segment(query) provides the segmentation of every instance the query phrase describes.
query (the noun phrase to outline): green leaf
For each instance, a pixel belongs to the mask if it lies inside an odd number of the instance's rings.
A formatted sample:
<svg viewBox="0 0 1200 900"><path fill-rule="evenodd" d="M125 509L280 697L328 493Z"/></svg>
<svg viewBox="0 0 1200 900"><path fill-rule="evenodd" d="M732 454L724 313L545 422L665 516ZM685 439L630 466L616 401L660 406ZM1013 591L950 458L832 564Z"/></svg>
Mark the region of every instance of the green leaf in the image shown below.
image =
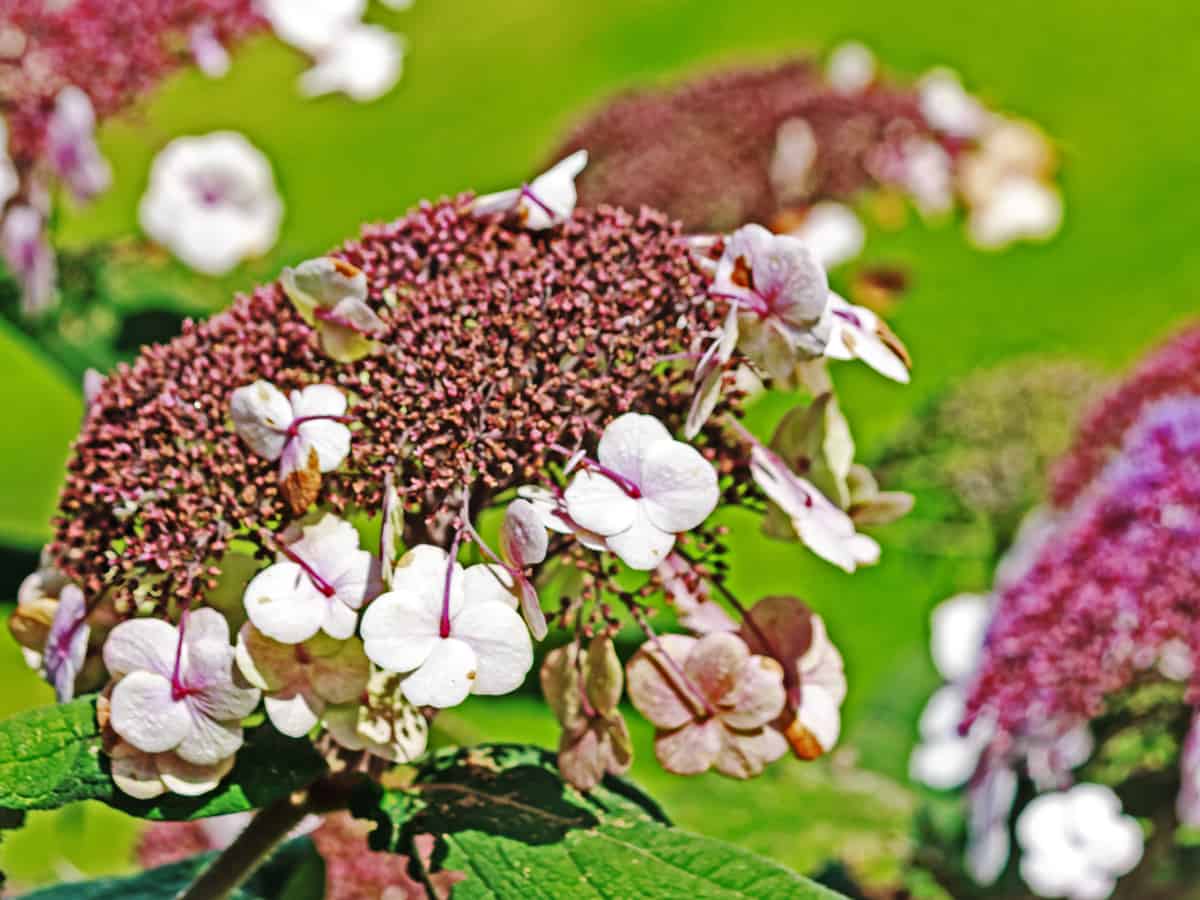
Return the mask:
<svg viewBox="0 0 1200 900"><path fill-rule="evenodd" d="M160 900L173 897L190 884L215 857L216 853L207 853L130 876L66 883L25 894L23 900ZM282 897L303 895L291 893L293 879L302 873L312 876L323 873L323 865L310 839L305 837L285 842L268 861L261 866L241 888L229 895L230 900L277 900ZM323 886L323 876L318 884Z"/></svg>
<svg viewBox="0 0 1200 900"><path fill-rule="evenodd" d="M567 896L671 898L795 898L799 900L823 900L840 896L770 861L733 846L671 827L657 805L629 782L610 777L586 795L564 782L550 753L529 746L501 744L439 751L411 771L407 788L382 791L371 786L358 795L354 814L377 821L371 846L417 856L411 844L417 835L432 833L438 840L427 876L436 871L463 871L468 876L454 888L455 900L501 897L552 898Z"/></svg>
<svg viewBox="0 0 1200 900"><path fill-rule="evenodd" d="M133 799L118 790L109 775L107 759L102 752L94 696L86 696L64 704L34 709L0 722L0 811L52 809L80 800L99 800L138 817L157 820L188 820L259 808L316 779L325 769L325 764L308 740L287 738L266 725L250 732L232 771L214 791L196 798L169 794L146 802Z"/></svg>

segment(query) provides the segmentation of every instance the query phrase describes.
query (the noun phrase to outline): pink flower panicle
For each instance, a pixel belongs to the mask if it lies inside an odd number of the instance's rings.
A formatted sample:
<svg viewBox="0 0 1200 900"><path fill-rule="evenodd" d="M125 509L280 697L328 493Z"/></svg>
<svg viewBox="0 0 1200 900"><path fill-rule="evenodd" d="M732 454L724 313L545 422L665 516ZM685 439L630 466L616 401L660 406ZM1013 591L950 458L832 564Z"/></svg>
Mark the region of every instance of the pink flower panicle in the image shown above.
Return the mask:
<svg viewBox="0 0 1200 900"><path fill-rule="evenodd" d="M662 209L696 231L723 231L747 222L773 223L792 203L778 196L769 173L780 127L787 121L800 118L812 129L816 150L812 179L802 202L849 198L862 189L875 187L912 137L936 137L921 116L917 92L911 87L877 83L857 94L840 92L826 82L817 63L803 59L772 67L744 69L710 76L669 91L635 93L618 98L575 129L555 155L556 159L576 148L588 148L591 163L577 183L582 204L612 203L636 208L643 203Z"/></svg>
<svg viewBox="0 0 1200 900"><path fill-rule="evenodd" d="M193 26L204 26L214 39L227 46L266 26L253 0L136 0L119 4L106 0L74 0L68 3L32 2L28 0L0 0L0 34L15 52L0 56L0 99L11 133L10 152L19 165L27 165L42 155L49 118L60 90L72 85L86 91L100 120L127 108L175 70L193 61L188 38Z"/></svg>
<svg viewBox="0 0 1200 900"><path fill-rule="evenodd" d="M384 474L395 469L403 489L405 545L446 541L466 486L474 508L481 509L500 491L543 480L548 464L562 464L553 444L575 447L593 441L608 421L630 409L655 415L674 431L684 422L691 398L691 369L660 362L687 349L694 335L715 329L723 313L704 297L703 280L675 223L653 211L580 210L562 227L534 232L470 213L470 195L420 207L396 223L370 226L335 254L366 273L369 302L384 324L376 352L352 363L335 363L320 351L316 332L305 323L277 284L262 287L203 324L188 323L180 338L149 348L106 380L76 443L61 501L52 551L61 568L93 598L106 594L128 615L135 598L191 603L212 586L231 540L240 537L261 542L292 518L274 463L253 453L229 423L230 394L261 378L286 392L312 384L335 385L348 396L353 435L349 458L322 479L319 503L339 513L355 508L374 516L382 507ZM712 425L706 452L720 462L729 454Z"/></svg>
<svg viewBox="0 0 1200 900"><path fill-rule="evenodd" d="M1045 543L1027 573L1000 591L996 614L989 628L979 669L968 702L968 721L984 712L995 717L1001 736L1021 737L1055 721L1068 725L1101 713L1106 696L1127 687L1139 672L1157 664L1167 641L1182 638L1196 652L1200 645L1200 397L1194 394L1164 399L1143 407L1116 453L1062 517L1054 537ZM1143 384L1149 367L1143 367L1133 381ZM1139 392L1130 390L1117 395L1137 399Z"/></svg>

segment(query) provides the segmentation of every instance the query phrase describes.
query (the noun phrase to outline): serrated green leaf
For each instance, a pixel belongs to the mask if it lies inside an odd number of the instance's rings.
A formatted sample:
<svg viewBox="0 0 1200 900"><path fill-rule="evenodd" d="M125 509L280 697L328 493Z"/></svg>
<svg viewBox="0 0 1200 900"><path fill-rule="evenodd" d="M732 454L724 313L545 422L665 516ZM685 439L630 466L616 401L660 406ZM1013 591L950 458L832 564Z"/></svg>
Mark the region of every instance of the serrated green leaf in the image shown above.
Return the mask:
<svg viewBox="0 0 1200 900"><path fill-rule="evenodd" d="M130 876L67 883L25 894L21 900L162 900L173 897L190 884L217 854L207 853ZM305 837L288 841L239 889L229 895L229 900L275 900L286 896L294 876L300 873L323 873L323 866L310 839Z"/></svg>
<svg viewBox="0 0 1200 900"><path fill-rule="evenodd" d="M578 897L713 898L794 898L798 900L824 900L840 896L770 861L733 846L671 827L655 803L627 781L610 777L590 792L579 792L563 780L550 753L524 745L487 745L439 751L413 770L408 788L364 791L355 802L355 814L377 820L372 846L410 854L415 836L430 833L438 839L429 871L463 871L468 876L453 889L456 900L507 897L538 898Z"/></svg>
<svg viewBox="0 0 1200 900"><path fill-rule="evenodd" d="M94 696L86 696L65 704L34 709L0 722L0 811L52 809L80 800L99 800L138 817L156 820L188 820L259 808L320 776L326 765L307 740L287 738L268 726L251 731L232 771L213 792L197 798L169 794L149 801L137 801L118 791L109 775L96 717Z"/></svg>

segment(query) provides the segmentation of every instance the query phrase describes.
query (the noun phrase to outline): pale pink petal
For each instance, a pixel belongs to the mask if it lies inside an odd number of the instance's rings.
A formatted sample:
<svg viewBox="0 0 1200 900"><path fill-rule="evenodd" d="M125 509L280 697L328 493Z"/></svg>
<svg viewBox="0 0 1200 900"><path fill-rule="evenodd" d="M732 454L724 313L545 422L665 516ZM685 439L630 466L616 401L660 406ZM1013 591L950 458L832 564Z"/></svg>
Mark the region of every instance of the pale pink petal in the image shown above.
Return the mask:
<svg viewBox="0 0 1200 900"><path fill-rule="evenodd" d="M471 206L471 210L474 215L482 216L508 212L514 209L521 199L521 190L517 188L483 195L475 198Z"/></svg>
<svg viewBox="0 0 1200 900"><path fill-rule="evenodd" d="M165 753L156 755L155 760L162 782L170 792L186 796L200 796L214 789L233 767L236 758L230 756L213 765L198 765L187 762L174 753Z"/></svg>
<svg viewBox="0 0 1200 900"><path fill-rule="evenodd" d="M607 547L631 568L642 571L648 571L654 569L667 557L675 543L675 535L656 526L645 513L645 502L637 502L634 520L626 530L606 538Z"/></svg>
<svg viewBox="0 0 1200 900"><path fill-rule="evenodd" d="M103 651L105 666L114 677L141 670L156 672L164 676L169 676L173 669L178 633L175 627L160 619L136 619L123 622L113 629L106 640Z"/></svg>
<svg viewBox="0 0 1200 900"><path fill-rule="evenodd" d="M297 435L287 450L293 452L296 459L306 463L312 451L316 453L319 470L324 473L335 471L349 454L351 434L347 426L333 420L316 420L303 423L297 428Z"/></svg>
<svg viewBox="0 0 1200 900"><path fill-rule="evenodd" d="M463 609L482 603L499 602L513 609L517 609L518 601L513 592L515 585L509 572L501 566L493 564L480 564L464 568L462 575L462 585L464 598Z"/></svg>
<svg viewBox="0 0 1200 900"><path fill-rule="evenodd" d="M192 647L203 642L214 642L226 647L229 647L230 637L228 621L218 610L208 607L202 607L188 612L184 634L185 644L190 651Z"/></svg>
<svg viewBox="0 0 1200 900"><path fill-rule="evenodd" d="M694 717L697 698L691 696L680 682L678 674L659 658L659 653L653 642L647 642L635 653L626 666L627 690L631 702L644 717L660 729L678 729ZM698 640L687 636L668 634L659 636L658 641L664 652L681 667Z"/></svg>
<svg viewBox="0 0 1200 900"><path fill-rule="evenodd" d="M125 742L119 742L110 755L110 773L116 786L124 793L136 799L145 800L154 798L166 793L167 788L160 777L158 768L153 755L138 750Z"/></svg>
<svg viewBox="0 0 1200 900"><path fill-rule="evenodd" d="M712 766L723 749L723 727L718 719L710 719L702 723L692 723L673 731L659 735L655 741L655 756L664 769L675 774L686 775L698 774L708 770Z"/></svg>
<svg viewBox="0 0 1200 900"><path fill-rule="evenodd" d="M631 497L615 482L606 476L590 470L585 470L577 473L564 494L564 504L571 519L581 527L606 537L629 529L637 514L637 501Z"/></svg>
<svg viewBox="0 0 1200 900"><path fill-rule="evenodd" d="M422 665L402 682L402 689L407 700L416 706L451 707L460 704L471 691L478 674L478 659L474 650L464 641L449 638L437 641Z"/></svg>
<svg viewBox="0 0 1200 900"><path fill-rule="evenodd" d="M393 672L405 672L413 670L425 662L439 641L440 610L415 594L394 590L382 595L369 605L363 616L360 631L367 657L380 667Z"/></svg>
<svg viewBox="0 0 1200 900"><path fill-rule="evenodd" d="M174 749L183 761L198 765L214 765L237 752L243 741L243 730L239 722L228 722L216 721L194 710L190 718L190 729Z"/></svg>
<svg viewBox="0 0 1200 900"><path fill-rule="evenodd" d="M452 637L468 644L476 656L476 677L471 688L472 693L490 695L507 694L521 685L533 662L532 644L528 630L519 615L508 605L498 602L469 604L452 622Z"/></svg>
<svg viewBox="0 0 1200 900"><path fill-rule="evenodd" d="M815 684L801 684L801 701L796 720L816 741L823 752L829 752L838 740L841 724L839 702L828 692Z"/></svg>
<svg viewBox="0 0 1200 900"><path fill-rule="evenodd" d="M291 737L301 737L306 735L317 723L325 705L319 703L315 708L303 692L298 692L289 698L282 695L265 697L264 703L268 717L274 726L282 733Z"/></svg>
<svg viewBox="0 0 1200 900"><path fill-rule="evenodd" d="M737 674L733 690L726 694L719 705L723 722L730 727L740 729L754 729L763 726L777 718L784 710L786 699L782 666L774 659L763 656L754 656L744 661L743 667Z"/></svg>
<svg viewBox="0 0 1200 900"><path fill-rule="evenodd" d="M173 749L185 739L192 727L192 718L184 702L176 702L172 697L172 686L168 677L148 671L137 671L125 676L117 683L112 692L110 720L115 731L137 749L150 753L155 753Z"/></svg>
<svg viewBox="0 0 1200 900"><path fill-rule="evenodd" d="M548 548L548 539L542 517L532 503L523 499L513 500L507 507L500 535L501 555L514 566L521 568L539 564L545 559Z"/></svg>
<svg viewBox="0 0 1200 900"><path fill-rule="evenodd" d="M716 507L720 495L716 470L695 448L674 440L657 442L647 450L642 463L641 506L653 524L663 531L677 533L690 530L705 520Z"/></svg>
<svg viewBox="0 0 1200 900"><path fill-rule="evenodd" d="M345 640L353 636L358 626L358 612L335 597L327 603L326 614L321 626L322 633L339 640Z"/></svg>
<svg viewBox="0 0 1200 900"><path fill-rule="evenodd" d="M626 413L611 421L605 428L598 446L598 459L601 464L640 486L642 482L642 466L650 447L661 441L672 441L671 435L663 424L653 416L634 413Z"/></svg>
<svg viewBox="0 0 1200 900"><path fill-rule="evenodd" d="M227 661L218 681L194 694L191 699L195 707L211 718L219 720L239 720L249 715L257 707L261 694L258 688L237 686L228 675L229 664Z"/></svg>
<svg viewBox="0 0 1200 900"><path fill-rule="evenodd" d="M710 703L716 705L735 689L742 677L744 669L750 658L750 653L744 642L736 635L726 632L720 632L704 636L694 645L683 664L683 670L695 688L699 690Z"/></svg>
<svg viewBox="0 0 1200 900"><path fill-rule="evenodd" d="M257 629L269 637L284 643L294 644L308 639L319 631L327 616L330 601L323 596L300 566L290 561L272 565L255 576L247 586L244 597L245 609L250 620Z"/></svg>
<svg viewBox="0 0 1200 900"><path fill-rule="evenodd" d="M939 674L947 681L960 681L970 676L977 667L982 650L984 634L991 616L991 603L988 596L975 594L959 594L939 604L931 615L931 654Z"/></svg>
<svg viewBox="0 0 1200 900"><path fill-rule="evenodd" d="M787 751L787 740L773 728L765 727L746 733L725 730L722 736L723 740L722 747L713 764L717 771L729 777L747 779L760 774L766 766L782 757Z"/></svg>
<svg viewBox="0 0 1200 900"><path fill-rule="evenodd" d="M291 406L282 392L269 382L261 380L235 390L231 396L231 415L237 433L253 452L267 460L278 459L283 450L286 439L286 430L294 418Z"/></svg>

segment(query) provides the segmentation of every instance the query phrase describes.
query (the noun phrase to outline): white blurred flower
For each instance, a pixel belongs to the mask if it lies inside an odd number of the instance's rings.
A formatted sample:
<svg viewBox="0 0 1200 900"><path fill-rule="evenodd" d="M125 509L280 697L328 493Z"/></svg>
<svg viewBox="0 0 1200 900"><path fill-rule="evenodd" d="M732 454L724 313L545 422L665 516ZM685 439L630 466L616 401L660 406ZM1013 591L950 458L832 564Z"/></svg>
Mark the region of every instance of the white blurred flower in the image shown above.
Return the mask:
<svg viewBox="0 0 1200 900"><path fill-rule="evenodd" d="M280 39L305 52L316 53L330 45L346 31L359 24L367 6L366 0L258 0L258 6Z"/></svg>
<svg viewBox="0 0 1200 900"><path fill-rule="evenodd" d="M1057 232L1061 224L1063 212L1061 196L1056 188L1028 176L1014 175L1006 177L997 184L986 204L972 209L968 221L968 234L973 243L984 249L1000 249L1017 240L1047 240Z"/></svg>
<svg viewBox="0 0 1200 900"><path fill-rule="evenodd" d="M831 54L826 66L826 76L831 86L842 93L851 94L860 92L868 87L874 80L876 73L876 60L871 50L861 42L849 41L838 46Z"/></svg>
<svg viewBox="0 0 1200 900"><path fill-rule="evenodd" d="M919 103L921 113L932 128L953 137L968 138L977 136L987 124L989 114L980 102L965 90L956 71L939 67L927 73L919 82Z"/></svg>
<svg viewBox="0 0 1200 900"><path fill-rule="evenodd" d="M212 27L207 23L195 23L188 32L189 48L198 68L210 78L222 78L230 69L230 58L228 52L218 39Z"/></svg>
<svg viewBox="0 0 1200 900"><path fill-rule="evenodd" d="M1008 766L996 765L972 783L968 791L968 835L965 856L966 868L976 882L986 885L995 881L1003 871L1009 857L1011 846L1008 824L1017 789L1017 774Z"/></svg>
<svg viewBox="0 0 1200 900"><path fill-rule="evenodd" d="M0 116L0 210L16 194L19 188L19 177L15 167L8 153L8 130L6 122Z"/></svg>
<svg viewBox="0 0 1200 900"><path fill-rule="evenodd" d="M401 37L381 27L360 24L342 32L330 43L317 51L314 66L300 76L300 91L307 96L318 96L340 91L357 102L368 102L378 99L393 88L401 76L405 46Z"/></svg>
<svg viewBox="0 0 1200 900"><path fill-rule="evenodd" d="M106 190L111 185L112 175L110 166L100 153L95 141L95 115L90 97L77 87L67 86L57 94L54 110L47 123L46 136L46 154L51 167L67 185L77 200L84 203Z"/></svg>
<svg viewBox="0 0 1200 900"><path fill-rule="evenodd" d="M561 160L526 186L480 196L473 201L472 210L476 215L487 215L503 212L515 211L523 226L532 230L542 230L559 225L571 217L577 202L575 179L588 164L587 150L579 150Z"/></svg>
<svg viewBox="0 0 1200 900"><path fill-rule="evenodd" d="M205 135L176 138L157 155L151 168L149 184L139 206L139 221L148 235L166 247L192 269L211 275L224 275L244 259L267 252L277 240L283 205L277 193L270 163L243 135L233 132L216 132Z"/></svg>
<svg viewBox="0 0 1200 900"><path fill-rule="evenodd" d="M1136 820L1122 813L1120 800L1110 788L1096 784L1079 784L1067 791L1042 794L1030 802L1017 819L1016 833L1022 852L1020 872L1027 885L1039 896L1072 900L1102 900L1112 894L1118 878L1135 868L1143 855L1144 837Z"/></svg>
<svg viewBox="0 0 1200 900"><path fill-rule="evenodd" d="M935 141L924 138L913 138L905 143L902 161L902 184L923 216L936 217L949 212L954 203L952 162L948 153Z"/></svg>
<svg viewBox="0 0 1200 900"><path fill-rule="evenodd" d="M866 236L865 228L855 211L846 205L832 201L824 201L811 206L800 225L788 233L807 244L819 263L828 270L858 257L864 248Z"/></svg>
<svg viewBox="0 0 1200 900"><path fill-rule="evenodd" d="M0 227L0 249L11 272L21 286L21 309L25 315L37 315L52 306L55 300L57 271L54 253L46 238L43 215L30 205L18 205L9 208Z"/></svg>
<svg viewBox="0 0 1200 900"><path fill-rule="evenodd" d="M769 170L769 178L780 202L785 203L801 200L808 194L819 150L818 143L813 129L805 119L796 117L784 121L777 130L776 141Z"/></svg>

